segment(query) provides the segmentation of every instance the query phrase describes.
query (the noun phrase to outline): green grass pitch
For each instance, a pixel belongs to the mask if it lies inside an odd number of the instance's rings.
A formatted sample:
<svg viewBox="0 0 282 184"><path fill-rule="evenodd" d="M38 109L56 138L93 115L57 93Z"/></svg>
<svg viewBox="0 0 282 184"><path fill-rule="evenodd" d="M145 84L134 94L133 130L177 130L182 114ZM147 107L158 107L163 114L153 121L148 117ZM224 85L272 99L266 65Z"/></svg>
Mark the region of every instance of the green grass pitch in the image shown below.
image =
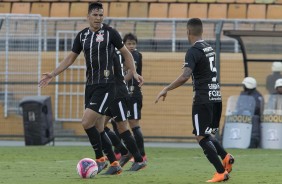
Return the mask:
<svg viewBox="0 0 282 184"><path fill-rule="evenodd" d="M93 158L94 154L90 147L86 146L31 146L29 147L0 147L0 184L89 184L168 184L192 184L205 183L206 180L210 179L215 171L213 167L204 156L201 149L197 148L192 149L184 148L146 148L148 159L148 166L143 170L136 172L125 171L131 166L129 162L124 168L124 172L119 175L113 176L104 176L99 174L95 178L89 179L81 179L76 172L76 164L81 158L88 157ZM231 184L282 184L282 150L245 149L247 150L235 149L228 150L236 158L230 180L225 183Z"/></svg>

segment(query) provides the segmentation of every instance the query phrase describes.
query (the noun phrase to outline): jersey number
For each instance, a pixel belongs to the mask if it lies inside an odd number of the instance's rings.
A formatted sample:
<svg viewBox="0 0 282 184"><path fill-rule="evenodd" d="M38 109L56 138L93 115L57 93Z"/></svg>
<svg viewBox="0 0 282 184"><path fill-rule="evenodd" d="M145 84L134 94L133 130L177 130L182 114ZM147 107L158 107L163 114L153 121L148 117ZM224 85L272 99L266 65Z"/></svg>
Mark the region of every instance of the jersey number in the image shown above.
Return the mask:
<svg viewBox="0 0 282 184"><path fill-rule="evenodd" d="M215 77L212 78L212 81L215 82L216 82L217 75L217 71L214 62L215 64L215 57L213 56L211 57L209 57L210 66L210 70L215 73Z"/></svg>

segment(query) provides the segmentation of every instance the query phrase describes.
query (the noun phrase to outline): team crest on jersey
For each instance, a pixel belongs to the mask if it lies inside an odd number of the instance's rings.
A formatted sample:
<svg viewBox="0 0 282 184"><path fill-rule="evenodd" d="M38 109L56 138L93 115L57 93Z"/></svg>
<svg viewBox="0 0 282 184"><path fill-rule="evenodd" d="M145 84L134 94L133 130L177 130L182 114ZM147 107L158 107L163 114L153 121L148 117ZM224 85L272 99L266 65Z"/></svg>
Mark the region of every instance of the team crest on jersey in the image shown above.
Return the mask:
<svg viewBox="0 0 282 184"><path fill-rule="evenodd" d="M96 42L100 42L104 41L104 36L103 38L104 35L104 33L103 35L100 31L99 34L96 34L97 38L96 36Z"/></svg>

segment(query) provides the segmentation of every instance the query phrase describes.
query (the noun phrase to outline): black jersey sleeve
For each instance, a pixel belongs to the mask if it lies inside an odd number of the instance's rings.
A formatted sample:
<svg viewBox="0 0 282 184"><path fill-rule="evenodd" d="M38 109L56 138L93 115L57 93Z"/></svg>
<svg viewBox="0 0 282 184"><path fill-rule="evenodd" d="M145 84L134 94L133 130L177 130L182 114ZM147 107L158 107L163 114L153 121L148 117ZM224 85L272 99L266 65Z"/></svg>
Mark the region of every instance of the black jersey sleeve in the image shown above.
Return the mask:
<svg viewBox="0 0 282 184"><path fill-rule="evenodd" d="M79 32L76 37L73 44L72 51L75 53L80 54L81 50L82 52L81 38L82 32Z"/></svg>
<svg viewBox="0 0 282 184"><path fill-rule="evenodd" d="M193 48L191 48L186 52L185 59L183 67L187 67L191 68L192 72L194 70L197 63L200 59L199 58L200 54L198 53L197 55L198 49L196 49L192 47Z"/></svg>
<svg viewBox="0 0 282 184"><path fill-rule="evenodd" d="M120 35L117 31L118 30L116 30L112 28L111 31L112 40L111 41L114 46L119 50L120 49L124 46L122 39Z"/></svg>

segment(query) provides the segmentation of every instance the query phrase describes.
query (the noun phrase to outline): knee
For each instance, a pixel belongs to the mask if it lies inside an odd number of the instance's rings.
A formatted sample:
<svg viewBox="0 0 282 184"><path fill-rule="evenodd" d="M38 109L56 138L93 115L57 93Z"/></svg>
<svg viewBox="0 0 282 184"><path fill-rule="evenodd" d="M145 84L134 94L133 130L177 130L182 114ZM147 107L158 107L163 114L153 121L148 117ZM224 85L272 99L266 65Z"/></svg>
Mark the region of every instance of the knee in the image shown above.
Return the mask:
<svg viewBox="0 0 282 184"><path fill-rule="evenodd" d="M121 134L126 131L128 130L127 121L124 121L116 123L117 125L118 132Z"/></svg>

